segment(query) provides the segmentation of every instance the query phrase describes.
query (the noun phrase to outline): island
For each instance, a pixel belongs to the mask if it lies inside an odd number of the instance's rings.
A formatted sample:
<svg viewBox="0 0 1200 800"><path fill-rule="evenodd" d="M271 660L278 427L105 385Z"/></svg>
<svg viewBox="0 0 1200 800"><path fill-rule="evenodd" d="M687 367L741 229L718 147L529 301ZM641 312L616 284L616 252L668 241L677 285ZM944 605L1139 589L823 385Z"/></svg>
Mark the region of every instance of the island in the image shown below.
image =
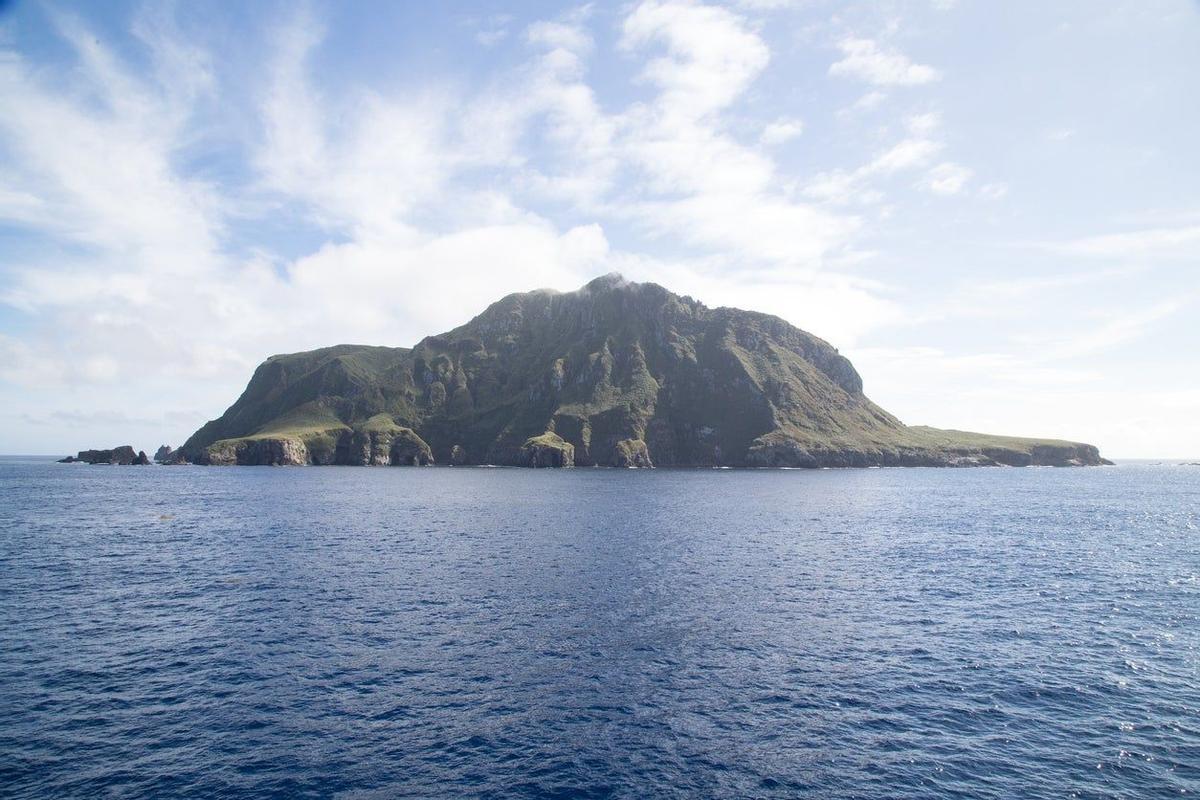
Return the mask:
<svg viewBox="0 0 1200 800"><path fill-rule="evenodd" d="M272 356L257 368L244 392L224 414L201 427L178 450L164 452L164 462L215 465L505 465L535 467L668 467L1077 466L1108 464L1093 445L1061 440L1007 437L906 425L866 397L858 371L835 347L775 316L725 307L713 308L652 283L631 283L614 272L569 293L541 290L504 296L462 327L421 340L412 348L344 344L307 352Z"/></svg>
<svg viewBox="0 0 1200 800"><path fill-rule="evenodd" d="M68 456L59 460L59 463L78 463L116 465L148 465L150 461L144 451L135 451L131 445L124 445L109 449L92 449L80 451L76 456Z"/></svg>

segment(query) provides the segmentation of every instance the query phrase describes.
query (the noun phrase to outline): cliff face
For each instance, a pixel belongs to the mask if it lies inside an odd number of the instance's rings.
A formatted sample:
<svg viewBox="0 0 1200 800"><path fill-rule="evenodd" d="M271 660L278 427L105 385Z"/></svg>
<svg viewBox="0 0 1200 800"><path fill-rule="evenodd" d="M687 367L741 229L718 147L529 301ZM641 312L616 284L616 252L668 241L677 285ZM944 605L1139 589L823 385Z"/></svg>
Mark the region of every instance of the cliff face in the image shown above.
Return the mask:
<svg viewBox="0 0 1200 800"><path fill-rule="evenodd" d="M773 316L726 308L711 309L652 284L634 284L610 274L568 294L540 291L507 296L458 329L422 340L412 349L345 345L270 358L257 369L244 393L224 415L200 428L172 458L213 464L503 464L529 466L795 466L1101 464L1096 448L1078 443L987 436L906 426L864 396L861 379L850 362L827 343Z"/></svg>

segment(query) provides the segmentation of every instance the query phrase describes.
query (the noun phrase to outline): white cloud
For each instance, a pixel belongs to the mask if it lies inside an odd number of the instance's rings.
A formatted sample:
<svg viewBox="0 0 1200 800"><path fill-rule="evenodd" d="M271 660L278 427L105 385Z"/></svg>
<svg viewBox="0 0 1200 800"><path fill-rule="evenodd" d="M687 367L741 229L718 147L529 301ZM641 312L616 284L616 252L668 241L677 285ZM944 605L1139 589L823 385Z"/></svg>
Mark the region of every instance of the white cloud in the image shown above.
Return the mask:
<svg viewBox="0 0 1200 800"><path fill-rule="evenodd" d="M495 14L485 17L467 17L459 20L464 26L474 30L474 40L486 48L491 48L508 38L513 17L509 14Z"/></svg>
<svg viewBox="0 0 1200 800"><path fill-rule="evenodd" d="M795 7L800 4L803 0L736 0L736 5L741 8L751 11L771 11Z"/></svg>
<svg viewBox="0 0 1200 800"><path fill-rule="evenodd" d="M508 35L508 30L501 28L478 31L475 35L475 40L485 47L492 47L504 40Z"/></svg>
<svg viewBox="0 0 1200 800"><path fill-rule="evenodd" d="M860 113L866 113L874 110L880 107L887 98L887 93L877 90L872 90L858 98L854 103L847 107L839 110L838 117L847 118Z"/></svg>
<svg viewBox="0 0 1200 800"><path fill-rule="evenodd" d="M760 142L765 145L774 146L788 142L798 137L803 133L804 127L802 121L796 119L780 118L765 126L760 136Z"/></svg>
<svg viewBox="0 0 1200 800"><path fill-rule="evenodd" d="M1200 257L1200 225L1185 225L1174 227L1164 227L1086 237L1063 242L1047 243L1043 247L1055 252L1071 255L1115 259L1145 257L1165 257L1176 256L1192 258Z"/></svg>
<svg viewBox="0 0 1200 800"><path fill-rule="evenodd" d="M623 45L630 53L660 45L667 49L664 57L651 58L643 72L643 79L659 88L659 94L645 106L631 108L623 118L625 151L649 178L644 197L626 206L635 216L632 222L657 237L672 236L687 244L719 253L736 254L744 270L768 264L817 269L830 254L845 246L860 222L794 201L778 190L772 161L763 153L740 144L725 131L722 114L734 105L768 63L767 45L737 16L725 10L687 2L651 2L638 6L625 21Z"/></svg>
<svg viewBox="0 0 1200 800"><path fill-rule="evenodd" d="M1161 301L1152 306L1131 311L1105 320L1096 327L1075 332L1063 339L1048 346L1043 357L1047 360L1072 359L1094 354L1140 338L1155 324L1176 314L1191 304L1194 298L1183 297Z"/></svg>
<svg viewBox="0 0 1200 800"><path fill-rule="evenodd" d="M915 137L903 140L879 155L865 167L865 174L889 174L921 166L929 162L932 157L942 149L942 143L927 138Z"/></svg>
<svg viewBox="0 0 1200 800"><path fill-rule="evenodd" d="M398 235L404 230L408 213L441 193L457 155L443 146L448 136L448 112L454 101L447 93L430 90L409 102L398 102L361 89L338 103L320 96L310 84L307 73L308 54L321 41L321 27L302 15L278 33L277 49L261 111L265 134L254 160L267 189L305 204L319 223L342 232L364 231L368 235ZM352 116L342 109L353 109Z"/></svg>
<svg viewBox="0 0 1200 800"><path fill-rule="evenodd" d="M747 273L732 273L730 264L672 260L665 261L622 253L613 260L614 266L631 279L656 281L679 293L689 295L711 305L729 306L775 314L825 339L840 348L850 347L872 332L903 319L903 309L888 296L887 287L876 282L841 274L827 272L815 274L788 268L768 268Z"/></svg>
<svg viewBox="0 0 1200 800"><path fill-rule="evenodd" d="M576 24L560 21L540 21L531 25L527 31L527 40L532 43L546 46L550 50L560 50L579 57L585 56L591 52L594 46L592 39L583 29Z"/></svg>
<svg viewBox="0 0 1200 800"><path fill-rule="evenodd" d="M1027 316L1042 313L1040 307L1030 301L1039 297L1051 297L1053 303L1065 303L1083 287L1111 282L1138 275L1142 270L1127 268L1116 268L1060 273L1043 273L1022 277L987 280L973 278L961 282L938 307L937 312L925 318L942 319L949 317L979 317L995 316L1013 318L1023 313Z"/></svg>
<svg viewBox="0 0 1200 800"><path fill-rule="evenodd" d="M0 116L0 135L14 156L5 176L10 185L0 197L0 213L11 220L77 243L120 251L127 262L141 261L158 248L172 247L178 256L162 270L185 270L212 248L220 227L220 198L210 186L200 181L178 178L172 168L180 146L190 140L185 131L191 88L141 83L97 44L73 19L59 19L61 34L74 46L81 62L71 96L44 90L45 77L32 69L14 52L0 59L0 96L4 97L6 113Z"/></svg>
<svg viewBox="0 0 1200 800"><path fill-rule="evenodd" d="M909 116L904 123L909 135L892 146L878 153L871 161L852 171L836 170L818 174L803 188L806 195L815 199L839 205L855 202L866 204L875 203L882 199L882 193L869 187L872 180L926 166L945 146L934 136L941 124L940 115L933 112Z"/></svg>
<svg viewBox="0 0 1200 800"><path fill-rule="evenodd" d="M684 124L729 106L762 70L769 60L769 50L763 41L746 27L743 21L726 9L678 0L643 0L623 22L621 45L629 51L655 43L665 45L666 55L651 59L642 70L643 79L657 86L661 93L657 106L667 125Z"/></svg>
<svg viewBox="0 0 1200 800"><path fill-rule="evenodd" d="M814 207L750 195L707 193L679 201L666 202L646 201L637 207L651 233L661 236L673 235L681 238L687 243L714 250L741 254L748 262L747 266L763 262L815 269L829 253L844 243L861 225L857 219L833 215Z"/></svg>
<svg viewBox="0 0 1200 800"><path fill-rule="evenodd" d="M950 162L942 162L930 170L923 179L921 186L931 192L942 195L954 195L960 193L973 174L972 170L961 165Z"/></svg>
<svg viewBox="0 0 1200 800"><path fill-rule="evenodd" d="M837 45L845 57L830 66L829 75L855 78L879 86L912 86L930 83L940 78L939 72L932 67L916 63L897 50L883 47L874 40L850 36L841 40Z"/></svg>
<svg viewBox="0 0 1200 800"><path fill-rule="evenodd" d="M941 113L935 112L926 112L918 114L909 115L905 120L905 126L912 136L919 137L928 137L938 131L942 123Z"/></svg>

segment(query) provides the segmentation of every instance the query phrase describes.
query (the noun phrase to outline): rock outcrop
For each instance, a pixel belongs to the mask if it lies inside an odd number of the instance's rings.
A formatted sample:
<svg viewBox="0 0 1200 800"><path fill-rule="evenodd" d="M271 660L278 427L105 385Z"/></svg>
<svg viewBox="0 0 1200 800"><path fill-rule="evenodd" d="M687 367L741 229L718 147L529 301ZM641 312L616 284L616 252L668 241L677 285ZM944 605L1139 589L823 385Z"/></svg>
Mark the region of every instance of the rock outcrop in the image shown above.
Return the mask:
<svg viewBox="0 0 1200 800"><path fill-rule="evenodd" d="M389 447L389 464L399 466L423 466L433 464L434 460L432 451L428 444L410 429L404 427L401 432L393 437Z"/></svg>
<svg viewBox="0 0 1200 800"><path fill-rule="evenodd" d="M360 426L312 434L273 435L263 434L221 440L195 453L192 459L187 459L185 447L171 454L166 463L193 463L218 466L253 465L278 466L322 465L381 466L427 466L435 462L431 447L410 428L396 425L384 415L376 415Z"/></svg>
<svg viewBox="0 0 1200 800"><path fill-rule="evenodd" d="M310 463L310 454L307 446L302 440L295 438L281 438L270 437L258 439L245 439L220 442L207 450L207 458L198 462L218 466L247 465L266 465L270 466L291 465L304 465Z"/></svg>
<svg viewBox="0 0 1200 800"><path fill-rule="evenodd" d="M863 381L851 363L832 346L774 316L728 308L711 308L653 284L637 284L609 274L571 293L537 291L504 297L462 327L424 339L411 349L349 345L269 358L255 372L242 396L219 418L204 425L168 461L208 464L500 464L520 466L699 466L786 467L1084 465L1105 463L1094 446L1067 441L1005 437L907 426L863 395Z"/></svg>
<svg viewBox="0 0 1200 800"><path fill-rule="evenodd" d="M522 465L532 467L574 467L574 447L553 432L546 432L538 436L527 439L522 446Z"/></svg>
<svg viewBox="0 0 1200 800"><path fill-rule="evenodd" d="M68 456L58 463L71 463L80 462L90 464L123 465L148 465L150 462L144 451L135 451L131 445L125 445L110 449L93 449L81 451L74 457Z"/></svg>
<svg viewBox="0 0 1200 800"><path fill-rule="evenodd" d="M645 442L640 439L625 439L618 442L614 448L612 467L647 468L653 467L648 448Z"/></svg>

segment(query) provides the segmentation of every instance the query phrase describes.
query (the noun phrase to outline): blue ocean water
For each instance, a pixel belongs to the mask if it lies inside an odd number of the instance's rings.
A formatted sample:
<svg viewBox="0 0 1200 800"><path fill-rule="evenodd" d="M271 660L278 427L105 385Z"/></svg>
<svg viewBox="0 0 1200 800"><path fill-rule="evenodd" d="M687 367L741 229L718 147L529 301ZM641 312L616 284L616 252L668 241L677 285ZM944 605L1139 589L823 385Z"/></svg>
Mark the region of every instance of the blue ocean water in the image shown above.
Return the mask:
<svg viewBox="0 0 1200 800"><path fill-rule="evenodd" d="M672 797L973 798L1154 797L1200 792L1200 467L1130 466L1088 469L744 471L307 468L92 467L0 459L0 797L389 797L644 798Z"/></svg>

